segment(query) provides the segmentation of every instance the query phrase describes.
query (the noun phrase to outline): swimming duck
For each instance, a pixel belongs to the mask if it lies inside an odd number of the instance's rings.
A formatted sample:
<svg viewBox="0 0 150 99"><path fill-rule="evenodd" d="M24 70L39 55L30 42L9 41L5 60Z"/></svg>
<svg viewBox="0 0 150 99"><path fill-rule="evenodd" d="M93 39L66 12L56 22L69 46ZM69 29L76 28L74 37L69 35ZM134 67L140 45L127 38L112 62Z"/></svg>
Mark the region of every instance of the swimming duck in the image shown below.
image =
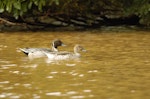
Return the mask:
<svg viewBox="0 0 150 99"><path fill-rule="evenodd" d="M61 60L72 59L79 58L81 56L80 51L81 51L85 52L86 50L80 45L78 44L74 46L74 52L66 52L68 51L62 52L43 52L47 55L48 59L55 60Z"/></svg>
<svg viewBox="0 0 150 99"><path fill-rule="evenodd" d="M33 58L37 58L43 57L47 56L43 53L46 52L58 52L58 48L57 50L58 46L65 46L61 40L57 39L55 40L53 40L52 43L52 49L48 48L20 48L21 51L27 55L29 56L27 57Z"/></svg>

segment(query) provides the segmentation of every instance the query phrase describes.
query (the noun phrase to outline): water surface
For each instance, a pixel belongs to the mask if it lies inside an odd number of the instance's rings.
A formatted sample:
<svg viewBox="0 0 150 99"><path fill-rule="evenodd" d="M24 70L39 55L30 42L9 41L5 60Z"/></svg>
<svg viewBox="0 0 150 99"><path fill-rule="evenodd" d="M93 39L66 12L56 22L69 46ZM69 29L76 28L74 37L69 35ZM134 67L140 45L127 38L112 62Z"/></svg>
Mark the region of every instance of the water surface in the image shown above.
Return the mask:
<svg viewBox="0 0 150 99"><path fill-rule="evenodd" d="M27 32L5 33L0 33L0 98L3 99L149 99L150 85L150 36L149 32L139 31L114 32L92 31L83 31L81 32ZM48 61L47 58L42 58L30 60L22 53L17 48L30 47L50 47L51 41L56 38L60 39L68 46L64 47L59 47L59 50L66 51L72 51L75 44L80 44L84 46L87 51L86 53L81 53L82 57L78 60L56 61Z"/></svg>

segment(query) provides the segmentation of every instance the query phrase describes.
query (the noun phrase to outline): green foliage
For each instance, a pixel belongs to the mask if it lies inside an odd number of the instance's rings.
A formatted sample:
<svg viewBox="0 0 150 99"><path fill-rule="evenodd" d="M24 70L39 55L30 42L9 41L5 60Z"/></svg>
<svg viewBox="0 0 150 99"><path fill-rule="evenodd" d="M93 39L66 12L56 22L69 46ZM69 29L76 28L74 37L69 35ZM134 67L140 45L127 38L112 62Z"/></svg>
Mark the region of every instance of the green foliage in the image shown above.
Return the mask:
<svg viewBox="0 0 150 99"><path fill-rule="evenodd" d="M125 15L129 16L127 15L134 15L132 14L139 16L141 20L140 21L141 24L150 25L150 0L119 0L123 2L122 3L124 8Z"/></svg>
<svg viewBox="0 0 150 99"><path fill-rule="evenodd" d="M67 21L70 18L78 16L79 17L86 17L87 19L88 20L83 20L90 23L98 17L108 16L112 18L113 17L127 17L132 15L136 15L137 16L141 19L140 22L142 24L150 25L150 0L0 0L0 14L4 14L8 15L17 19L20 17L28 17L29 15L33 16L44 15L64 17L65 17Z"/></svg>
<svg viewBox="0 0 150 99"><path fill-rule="evenodd" d="M4 5L2 1L0 1L0 13L3 13L4 11Z"/></svg>
<svg viewBox="0 0 150 99"><path fill-rule="evenodd" d="M5 13L3 12L13 14L13 15L17 20L19 16L22 16L29 11L31 10L29 9L36 9L40 11L41 12L42 12L42 8L45 6L49 6L54 3L57 5L59 5L59 0L0 0L0 13Z"/></svg>

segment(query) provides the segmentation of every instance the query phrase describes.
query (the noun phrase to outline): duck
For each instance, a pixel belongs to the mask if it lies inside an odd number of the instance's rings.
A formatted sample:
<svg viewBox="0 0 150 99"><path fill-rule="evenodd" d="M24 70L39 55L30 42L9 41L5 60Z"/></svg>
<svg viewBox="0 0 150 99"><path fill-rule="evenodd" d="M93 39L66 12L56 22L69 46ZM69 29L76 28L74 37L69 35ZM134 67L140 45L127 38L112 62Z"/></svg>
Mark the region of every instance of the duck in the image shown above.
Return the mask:
<svg viewBox="0 0 150 99"><path fill-rule="evenodd" d="M52 41L52 48L51 49L49 48L27 48L29 47L25 48L19 48L20 50L30 58L36 58L45 57L46 55L45 56L44 52L48 52L46 53L51 52L58 52L58 49L56 49L60 46L66 46L61 40L57 39L56 39Z"/></svg>
<svg viewBox="0 0 150 99"><path fill-rule="evenodd" d="M75 59L81 57L81 56L80 52L83 51L81 52L85 52L87 51L83 48L84 47L78 44L76 44L73 49L74 49L74 52L61 51L59 52L44 52L45 54L48 58L48 59L53 60L62 60Z"/></svg>

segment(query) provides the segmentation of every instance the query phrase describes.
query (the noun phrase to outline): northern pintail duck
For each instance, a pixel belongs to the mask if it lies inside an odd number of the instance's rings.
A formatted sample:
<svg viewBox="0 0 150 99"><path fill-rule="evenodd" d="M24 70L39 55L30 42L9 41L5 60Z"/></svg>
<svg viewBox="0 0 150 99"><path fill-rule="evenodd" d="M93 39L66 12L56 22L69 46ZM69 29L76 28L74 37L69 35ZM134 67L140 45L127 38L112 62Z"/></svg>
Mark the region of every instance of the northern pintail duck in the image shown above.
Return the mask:
<svg viewBox="0 0 150 99"><path fill-rule="evenodd" d="M48 48L20 48L21 51L27 55L29 56L27 57L33 58L37 58L44 57L47 56L43 53L45 52L58 52L58 48L57 50L58 46L65 46L61 40L57 39L53 41L52 42L52 49Z"/></svg>
<svg viewBox="0 0 150 99"><path fill-rule="evenodd" d="M48 59L53 60L61 60L72 59L79 58L81 56L80 51L86 51L83 47L78 44L74 46L74 52L66 52L68 51L62 52L45 52L46 56L47 54Z"/></svg>

